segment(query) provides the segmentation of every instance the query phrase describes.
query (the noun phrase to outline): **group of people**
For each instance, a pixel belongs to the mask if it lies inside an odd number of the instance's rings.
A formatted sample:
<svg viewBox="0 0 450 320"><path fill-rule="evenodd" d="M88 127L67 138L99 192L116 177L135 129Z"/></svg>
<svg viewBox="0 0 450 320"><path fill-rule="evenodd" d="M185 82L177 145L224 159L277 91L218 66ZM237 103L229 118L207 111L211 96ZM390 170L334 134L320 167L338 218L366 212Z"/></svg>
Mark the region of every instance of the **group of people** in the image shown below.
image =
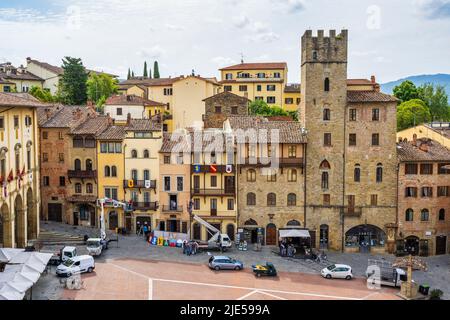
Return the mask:
<svg viewBox="0 0 450 320"><path fill-rule="evenodd" d="M280 255L283 257L294 257L296 253L296 250L293 244L291 243L289 243L284 240L282 241L280 241Z"/></svg>
<svg viewBox="0 0 450 320"><path fill-rule="evenodd" d="M143 226L138 220L137 224L136 233L138 235L143 234L145 238L146 242L148 242L151 234L151 229L147 222L144 222Z"/></svg>
<svg viewBox="0 0 450 320"><path fill-rule="evenodd" d="M188 256L197 254L198 250L198 243L194 241L190 241L184 240L183 243L182 247L183 249L183 254L189 255Z"/></svg>

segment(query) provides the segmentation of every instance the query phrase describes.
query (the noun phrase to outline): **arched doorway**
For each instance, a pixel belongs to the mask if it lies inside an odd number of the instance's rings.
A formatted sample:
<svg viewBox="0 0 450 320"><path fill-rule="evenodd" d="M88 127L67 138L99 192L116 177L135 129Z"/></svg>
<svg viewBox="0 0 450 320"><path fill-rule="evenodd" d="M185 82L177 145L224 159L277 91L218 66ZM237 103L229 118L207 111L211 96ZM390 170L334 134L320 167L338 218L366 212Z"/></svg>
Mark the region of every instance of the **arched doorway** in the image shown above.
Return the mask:
<svg viewBox="0 0 450 320"><path fill-rule="evenodd" d="M227 225L227 234L232 242L233 241L235 240L235 228L234 224L231 224L231 223Z"/></svg>
<svg viewBox="0 0 450 320"><path fill-rule="evenodd" d="M23 208L23 201L21 196L17 195L15 199L14 206L14 216L15 234L14 239L15 247L21 248L25 247L26 241L26 223L25 211Z"/></svg>
<svg viewBox="0 0 450 320"><path fill-rule="evenodd" d="M329 233L329 226L325 224L324 224L320 226L320 249L328 249Z"/></svg>
<svg viewBox="0 0 450 320"><path fill-rule="evenodd" d="M118 215L116 211L113 211L109 212L109 230L116 230L114 229L118 228Z"/></svg>
<svg viewBox="0 0 450 320"><path fill-rule="evenodd" d="M13 246L11 218L11 213L9 209L7 204L5 202L1 208L0 213L1 219L0 219L2 226L0 233L1 232L2 232L2 236L0 239L0 241L3 245L3 247L11 247Z"/></svg>
<svg viewBox="0 0 450 320"><path fill-rule="evenodd" d="M413 255L418 255L419 253L419 246L420 242L418 237L414 236L409 236L404 239L405 244L405 251L409 254Z"/></svg>
<svg viewBox="0 0 450 320"><path fill-rule="evenodd" d="M27 192L26 198L27 210L27 239L36 239L37 237L37 222L38 224L37 207L33 200L33 195L32 188L29 188Z"/></svg>
<svg viewBox="0 0 450 320"><path fill-rule="evenodd" d="M359 225L352 228L345 233L345 246L350 248L353 247L359 248L360 252L369 252L371 247L385 247L386 235L384 231L378 227L373 225Z"/></svg>
<svg viewBox="0 0 450 320"><path fill-rule="evenodd" d="M200 224L196 223L194 223L193 226L193 239L197 240L201 240L201 228Z"/></svg>
<svg viewBox="0 0 450 320"><path fill-rule="evenodd" d="M257 243L258 239L258 224L255 220L251 219L248 219L244 224L244 237L245 241L252 243Z"/></svg>
<svg viewBox="0 0 450 320"><path fill-rule="evenodd" d="M276 245L277 243L277 229L275 224L271 223L266 226L266 245Z"/></svg>

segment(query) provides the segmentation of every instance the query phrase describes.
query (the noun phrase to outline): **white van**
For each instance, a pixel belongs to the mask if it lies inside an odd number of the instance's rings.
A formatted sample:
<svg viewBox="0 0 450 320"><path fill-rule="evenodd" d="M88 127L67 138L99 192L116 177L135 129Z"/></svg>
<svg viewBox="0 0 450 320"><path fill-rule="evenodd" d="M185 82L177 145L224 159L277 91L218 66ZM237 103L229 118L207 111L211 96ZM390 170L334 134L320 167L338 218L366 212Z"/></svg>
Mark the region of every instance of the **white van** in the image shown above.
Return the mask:
<svg viewBox="0 0 450 320"><path fill-rule="evenodd" d="M92 273L95 268L95 264L94 259L91 255L84 255L80 256L77 256L64 262L57 267L56 272L57 276L65 276L69 277L74 274L80 274L86 272Z"/></svg>

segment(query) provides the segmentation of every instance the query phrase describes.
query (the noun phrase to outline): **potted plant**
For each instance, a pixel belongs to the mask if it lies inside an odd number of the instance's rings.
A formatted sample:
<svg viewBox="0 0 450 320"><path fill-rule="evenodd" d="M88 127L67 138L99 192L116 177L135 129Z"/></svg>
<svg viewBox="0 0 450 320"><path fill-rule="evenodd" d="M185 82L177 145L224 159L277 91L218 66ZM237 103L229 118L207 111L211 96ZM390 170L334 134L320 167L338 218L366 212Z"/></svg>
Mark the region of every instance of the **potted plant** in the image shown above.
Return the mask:
<svg viewBox="0 0 450 320"><path fill-rule="evenodd" d="M441 296L443 295L443 291L439 289L433 289L432 291L431 289L430 296L430 300L441 300Z"/></svg>

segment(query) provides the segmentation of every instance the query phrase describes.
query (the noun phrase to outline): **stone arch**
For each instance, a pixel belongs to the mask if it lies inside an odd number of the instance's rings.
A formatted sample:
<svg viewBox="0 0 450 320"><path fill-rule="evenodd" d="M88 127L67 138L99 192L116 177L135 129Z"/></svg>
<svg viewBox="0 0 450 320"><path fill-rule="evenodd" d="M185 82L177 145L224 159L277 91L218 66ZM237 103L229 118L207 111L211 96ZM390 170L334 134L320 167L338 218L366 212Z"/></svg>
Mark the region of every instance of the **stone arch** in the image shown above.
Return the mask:
<svg viewBox="0 0 450 320"><path fill-rule="evenodd" d="M3 247L12 247L12 236L11 221L10 212L7 204L5 203L1 206L0 213L0 244L3 244Z"/></svg>
<svg viewBox="0 0 450 320"><path fill-rule="evenodd" d="M25 212L23 204L23 200L21 195L17 195L14 202L14 240L15 246L20 248L25 247L26 243L26 219Z"/></svg>
<svg viewBox="0 0 450 320"><path fill-rule="evenodd" d="M37 237L38 216L37 211L37 205L34 200L32 188L30 187L27 191L26 197L27 213L27 239L36 239Z"/></svg>
<svg viewBox="0 0 450 320"><path fill-rule="evenodd" d="M322 170L329 170L331 169L331 165L330 164L327 160L323 160L321 163L319 168Z"/></svg>
<svg viewBox="0 0 450 320"><path fill-rule="evenodd" d="M295 220L291 220L287 222L287 226L293 226L300 227L301 225L301 223L299 221Z"/></svg>
<svg viewBox="0 0 450 320"><path fill-rule="evenodd" d="M249 220L245 221L244 225L252 225L256 226L259 224L253 219L247 219Z"/></svg>

